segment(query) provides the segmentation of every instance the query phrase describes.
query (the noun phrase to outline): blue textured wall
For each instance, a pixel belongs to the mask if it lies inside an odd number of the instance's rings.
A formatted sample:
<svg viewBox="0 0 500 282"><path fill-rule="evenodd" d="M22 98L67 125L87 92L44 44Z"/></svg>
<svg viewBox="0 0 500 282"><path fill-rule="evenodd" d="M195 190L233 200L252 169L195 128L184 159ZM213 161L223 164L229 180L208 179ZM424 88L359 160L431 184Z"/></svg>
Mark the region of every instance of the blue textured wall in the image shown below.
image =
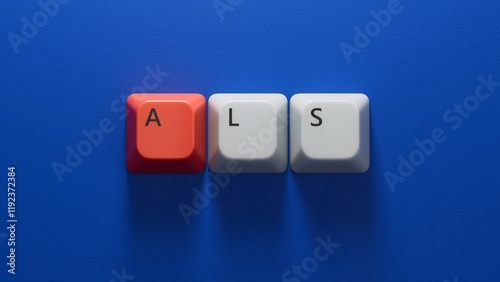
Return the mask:
<svg viewBox="0 0 500 282"><path fill-rule="evenodd" d="M0 110L0 182L5 186L0 193L0 281L456 281L500 281L500 217L499 128L500 86L500 76L500 34L498 16L500 5L495 1L341 1L105 1L63 1L45 8L35 1L4 1L0 14L1 97ZM215 181L208 172L196 175L132 175L125 168L125 145L124 98L134 91L142 91L144 86L148 92L198 92L207 96L219 92L278 92L290 96L299 92L363 92L371 98L372 161L369 173L356 175L301 175L290 172L272 175L235 175ZM16 275L7 273L8 239L11 233L7 228L7 166L16 165ZM114 128L82 160L65 158L87 138L81 131L99 128L102 122ZM222 187L214 199L195 198L194 187L203 192L209 182ZM428 143L425 155L414 142L434 137L435 149ZM191 206L192 215L183 218L178 206ZM321 247L320 241L332 241L328 250ZM68 171L55 173L64 165ZM372 22L378 16L383 25Z"/></svg>

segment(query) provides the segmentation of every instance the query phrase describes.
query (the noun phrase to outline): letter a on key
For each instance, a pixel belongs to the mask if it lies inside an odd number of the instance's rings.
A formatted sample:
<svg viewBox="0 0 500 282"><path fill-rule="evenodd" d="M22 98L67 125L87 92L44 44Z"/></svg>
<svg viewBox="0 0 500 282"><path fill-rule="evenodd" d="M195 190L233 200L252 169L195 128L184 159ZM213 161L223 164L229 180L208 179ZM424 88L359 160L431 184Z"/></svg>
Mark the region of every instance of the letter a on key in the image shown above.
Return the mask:
<svg viewBox="0 0 500 282"><path fill-rule="evenodd" d="M149 126L149 123L152 122L156 122L158 126L161 126L161 123L155 108L151 108L149 116L146 122L145 126ZM154 118L151 117L154 116Z"/></svg>
<svg viewBox="0 0 500 282"><path fill-rule="evenodd" d="M194 173L203 171L206 166L206 101L203 95L197 94L161 94L133 94L127 98L127 167L131 172L140 173Z"/></svg>

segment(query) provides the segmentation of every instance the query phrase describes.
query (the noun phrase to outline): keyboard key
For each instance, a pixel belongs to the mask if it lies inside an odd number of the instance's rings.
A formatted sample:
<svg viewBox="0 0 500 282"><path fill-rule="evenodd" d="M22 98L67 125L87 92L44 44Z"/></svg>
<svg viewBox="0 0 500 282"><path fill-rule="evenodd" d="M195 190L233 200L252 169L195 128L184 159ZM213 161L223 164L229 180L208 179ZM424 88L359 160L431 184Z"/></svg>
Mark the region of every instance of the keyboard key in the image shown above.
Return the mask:
<svg viewBox="0 0 500 282"><path fill-rule="evenodd" d="M285 171L287 167L287 98L281 94L246 94L214 94L209 99L209 167L211 171L221 173L236 171L244 173L279 173Z"/></svg>
<svg viewBox="0 0 500 282"><path fill-rule="evenodd" d="M291 99L290 106L290 166L294 172L303 173L362 173L368 170L370 162L370 136L369 98L365 95L353 93L309 94L295 94Z"/></svg>
<svg viewBox="0 0 500 282"><path fill-rule="evenodd" d="M202 172L206 166L206 101L203 95L197 94L158 93L160 94L133 94L127 98L127 109L128 113L127 120L127 167L131 172L140 173L191 173Z"/></svg>

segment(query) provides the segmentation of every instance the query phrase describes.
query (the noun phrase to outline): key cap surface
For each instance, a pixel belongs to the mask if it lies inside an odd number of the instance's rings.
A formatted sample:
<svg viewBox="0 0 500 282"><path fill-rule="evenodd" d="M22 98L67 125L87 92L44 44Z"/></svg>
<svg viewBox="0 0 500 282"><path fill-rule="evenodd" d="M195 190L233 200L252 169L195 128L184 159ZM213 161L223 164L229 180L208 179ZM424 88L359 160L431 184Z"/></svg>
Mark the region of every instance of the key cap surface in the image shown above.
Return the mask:
<svg viewBox="0 0 500 282"><path fill-rule="evenodd" d="M202 95L194 93L179 94L175 93L161 93L157 94L131 94L127 100L127 166L130 171L138 173L194 173L203 171L206 166L206 100Z"/></svg>
<svg viewBox="0 0 500 282"><path fill-rule="evenodd" d="M276 173L283 172L287 167L287 98L281 94L248 93L242 94L235 93L233 94L215 94L210 97L209 102L209 167L211 171L220 173L228 172L228 166L236 167L244 173Z"/></svg>
<svg viewBox="0 0 500 282"><path fill-rule="evenodd" d="M300 173L362 173L368 170L370 162L369 111L369 100L366 95L359 93L338 93L312 94L303 93L292 96L290 104L290 164L293 171Z"/></svg>

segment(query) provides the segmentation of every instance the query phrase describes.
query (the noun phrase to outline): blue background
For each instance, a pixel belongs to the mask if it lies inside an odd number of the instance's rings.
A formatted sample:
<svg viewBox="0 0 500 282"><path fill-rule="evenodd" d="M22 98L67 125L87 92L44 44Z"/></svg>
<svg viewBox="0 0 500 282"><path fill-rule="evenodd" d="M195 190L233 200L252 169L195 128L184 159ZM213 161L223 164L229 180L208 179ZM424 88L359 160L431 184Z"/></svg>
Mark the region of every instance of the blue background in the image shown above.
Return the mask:
<svg viewBox="0 0 500 282"><path fill-rule="evenodd" d="M500 43L499 4L495 1L400 1L403 9L348 63L339 46L342 41L354 45L355 26L362 28L373 19L369 11L386 9L387 1L245 1L219 16L211 1L115 1L74 1L59 5L60 11L15 51L8 39L9 32L22 35L23 17L33 22L33 15L43 9L34 1L3 1L0 11L1 100L0 183L7 183L7 166L16 165L17 187L17 276L7 274L7 248L5 235L0 236L0 281L120 281L116 274L124 271L136 281L282 281L283 273L312 255L319 237L340 244L325 262L321 262L306 281L489 281L500 281L500 217L499 128L500 87L455 130L442 118L444 112L474 93L480 75L500 82ZM201 189L211 181L208 172L194 175L133 175L125 168L125 121L113 106L124 106L121 100L142 84L148 66L170 73L151 92L199 92L207 97L216 92L279 92L289 97L298 92L365 92L371 99L371 169L365 174L298 175L293 173L232 176L226 188L186 224L177 206L182 203L192 205L194 187ZM386 171L397 173L400 155L406 158L416 147L413 140L429 138L436 127L446 131L447 138L404 183L397 183L393 192L384 177ZM51 167L54 161L65 163L66 146L76 147L85 138L81 131L95 129L103 117L111 120L115 128L71 173L65 173L61 183ZM0 226L7 226L6 187L0 194Z"/></svg>

